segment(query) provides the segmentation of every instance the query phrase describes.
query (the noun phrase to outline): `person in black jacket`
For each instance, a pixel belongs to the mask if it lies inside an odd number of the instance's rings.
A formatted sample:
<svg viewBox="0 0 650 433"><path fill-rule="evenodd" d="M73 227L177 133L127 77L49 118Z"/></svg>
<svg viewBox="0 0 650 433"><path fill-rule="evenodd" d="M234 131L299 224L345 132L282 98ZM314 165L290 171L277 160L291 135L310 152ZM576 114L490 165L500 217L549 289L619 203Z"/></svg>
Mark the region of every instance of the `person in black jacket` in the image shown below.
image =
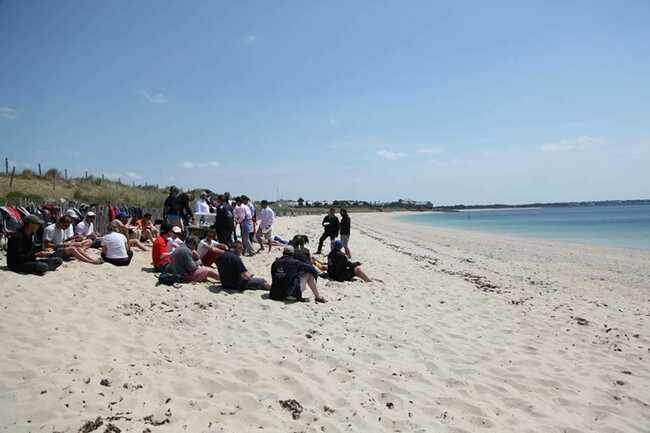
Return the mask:
<svg viewBox="0 0 650 433"><path fill-rule="evenodd" d="M322 222L322 226L324 227L324 231L322 235L319 240L318 250L317 250L316 254L321 254L324 241L329 237L331 241L331 250L335 240L339 234L339 227L340 227L338 218L336 216L336 211L334 208L330 208L328 215L325 216Z"/></svg>
<svg viewBox="0 0 650 433"><path fill-rule="evenodd" d="M217 198L217 204L214 227L219 242L226 245L231 246L233 241L232 237L234 224L234 210L226 200L225 195L219 195Z"/></svg>
<svg viewBox="0 0 650 433"><path fill-rule="evenodd" d="M346 209L342 208L340 210L341 217L340 224L340 237L345 253L348 258L351 258L351 254L350 250L348 246L350 236L351 228L351 222L350 218Z"/></svg>
<svg viewBox="0 0 650 433"><path fill-rule="evenodd" d="M307 285L311 290L317 303L326 303L325 298L321 296L317 288L315 277L319 274L315 267L311 265L299 260L294 257L294 248L290 245L284 246L283 256L279 258L271 266L272 282L270 293L270 298L274 300L282 300L289 297L292 297L300 301L307 301L301 296Z"/></svg>
<svg viewBox="0 0 650 433"><path fill-rule="evenodd" d="M52 252L48 251L38 251L33 244L33 236L42 224L42 221L37 217L33 215L29 215L24 220L24 225L22 229L18 231L9 239L7 255L7 265L10 270L16 272L29 274L42 275L49 271L53 271L63 263L62 259L58 257L51 257Z"/></svg>
<svg viewBox="0 0 650 433"><path fill-rule="evenodd" d="M370 282L370 280L361 267L361 262L351 262L345 254L341 250L343 243L339 240L334 241L334 247L328 256L327 274L332 279L339 282L348 281L352 281L355 277L359 277L365 282Z"/></svg>

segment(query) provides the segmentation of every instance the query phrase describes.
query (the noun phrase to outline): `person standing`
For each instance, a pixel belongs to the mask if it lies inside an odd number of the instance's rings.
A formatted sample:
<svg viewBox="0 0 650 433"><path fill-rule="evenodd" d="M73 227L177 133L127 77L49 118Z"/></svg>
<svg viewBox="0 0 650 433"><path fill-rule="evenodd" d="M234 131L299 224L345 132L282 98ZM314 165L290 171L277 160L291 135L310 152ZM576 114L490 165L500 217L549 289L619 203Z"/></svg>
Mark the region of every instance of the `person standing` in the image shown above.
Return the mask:
<svg viewBox="0 0 650 433"><path fill-rule="evenodd" d="M226 200L224 195L219 195L217 198L217 203L215 221L213 227L216 232L218 241L231 247L233 239L232 238L234 222L234 212L232 207Z"/></svg>
<svg viewBox="0 0 650 433"><path fill-rule="evenodd" d="M178 188L175 186L171 186L169 192L169 194L164 203L163 213L163 217L164 221L172 225L181 227L183 219L182 216L183 208L182 210L183 205L181 199Z"/></svg>
<svg viewBox="0 0 650 433"><path fill-rule="evenodd" d="M260 245L259 252L263 251L264 247L264 240L266 240L268 244L268 253L271 253L272 245L272 226L275 218L275 214L273 210L269 207L267 200L262 200L261 205L260 215L259 222L259 226L257 232L257 240Z"/></svg>
<svg viewBox="0 0 650 433"><path fill-rule="evenodd" d="M348 258L351 258L351 253L348 245L350 236L351 226L351 222L350 218L346 209L342 208L340 210L341 217L340 224L340 239L342 243L345 253Z"/></svg>
<svg viewBox="0 0 650 433"><path fill-rule="evenodd" d="M47 272L56 270L63 262L62 258L53 256L52 251L38 251L33 242L34 235L43 223L36 215L29 215L24 218L24 226L14 234L8 241L7 260L7 266L11 271L42 276Z"/></svg>
<svg viewBox="0 0 650 433"><path fill-rule="evenodd" d="M322 254L322 249L324 241L329 237L331 242L330 250L334 249L333 248L333 244L339 233L339 229L340 227L338 218L336 216L336 210L330 207L328 215L325 216L322 222L322 224L324 231L319 240L318 248L316 254Z"/></svg>
<svg viewBox="0 0 650 433"><path fill-rule="evenodd" d="M210 213L210 207L207 201L208 195L205 191L200 194L200 195L195 204L195 213Z"/></svg>

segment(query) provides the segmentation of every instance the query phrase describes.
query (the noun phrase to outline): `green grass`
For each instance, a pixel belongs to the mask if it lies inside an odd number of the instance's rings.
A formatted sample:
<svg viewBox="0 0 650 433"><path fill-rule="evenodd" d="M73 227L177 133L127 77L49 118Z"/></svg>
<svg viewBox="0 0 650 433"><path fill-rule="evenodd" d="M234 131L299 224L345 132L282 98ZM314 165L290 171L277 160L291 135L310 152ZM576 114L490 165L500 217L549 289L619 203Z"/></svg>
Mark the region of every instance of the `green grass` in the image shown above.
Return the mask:
<svg viewBox="0 0 650 433"><path fill-rule="evenodd" d="M166 190L153 186L130 186L113 181L90 177L86 179L82 178L76 178L65 180L58 175L53 182L52 174L56 174L48 170L49 176L38 177L34 173L27 171L14 177L13 186L10 188L10 177L4 174L0 175L0 203L10 202L14 203L20 199L26 199L34 201L57 201L62 198L66 200L75 200L90 203L121 203L145 207L161 207L167 194Z"/></svg>

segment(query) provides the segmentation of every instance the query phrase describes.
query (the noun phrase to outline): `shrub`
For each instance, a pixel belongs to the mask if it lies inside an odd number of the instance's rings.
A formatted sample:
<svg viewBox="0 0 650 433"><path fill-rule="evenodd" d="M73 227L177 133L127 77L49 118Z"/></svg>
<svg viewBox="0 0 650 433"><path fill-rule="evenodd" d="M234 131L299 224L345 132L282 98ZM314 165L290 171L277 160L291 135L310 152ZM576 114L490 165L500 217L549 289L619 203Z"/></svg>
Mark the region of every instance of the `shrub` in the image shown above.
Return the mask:
<svg viewBox="0 0 650 433"><path fill-rule="evenodd" d="M35 175L34 171L30 169L27 168L22 171L22 177L30 179L34 177Z"/></svg>
<svg viewBox="0 0 650 433"><path fill-rule="evenodd" d="M50 169L48 169L45 173L45 177L50 178L50 179L55 177L60 178L62 177L61 173L58 169L52 168Z"/></svg>

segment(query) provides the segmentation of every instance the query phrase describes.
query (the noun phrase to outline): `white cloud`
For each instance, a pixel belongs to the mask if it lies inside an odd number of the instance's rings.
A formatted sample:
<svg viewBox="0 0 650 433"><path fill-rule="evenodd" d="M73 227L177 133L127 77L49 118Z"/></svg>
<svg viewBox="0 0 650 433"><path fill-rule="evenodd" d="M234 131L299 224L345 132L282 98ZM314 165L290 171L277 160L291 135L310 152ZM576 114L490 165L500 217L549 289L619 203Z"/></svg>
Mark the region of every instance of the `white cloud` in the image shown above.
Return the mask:
<svg viewBox="0 0 650 433"><path fill-rule="evenodd" d="M248 45L251 45L257 42L258 38L256 35L252 34L245 36L244 42Z"/></svg>
<svg viewBox="0 0 650 433"><path fill-rule="evenodd" d="M166 96L162 93L150 93L147 91L142 91L143 96L150 102L157 104L164 104L168 102L168 100Z"/></svg>
<svg viewBox="0 0 650 433"><path fill-rule="evenodd" d="M185 160L178 164L182 168L188 169L201 168L215 168L220 167L221 163L218 161L213 160L211 161L203 161L197 162L189 161Z"/></svg>
<svg viewBox="0 0 650 433"><path fill-rule="evenodd" d="M141 179L144 177L134 172L126 172L126 176L132 179L137 180Z"/></svg>
<svg viewBox="0 0 650 433"><path fill-rule="evenodd" d="M14 120L17 116L17 110L13 108L6 106L0 106L0 118L1 118L5 120Z"/></svg>
<svg viewBox="0 0 650 433"><path fill-rule="evenodd" d="M590 148L594 146L598 142L594 138L587 136L581 136L571 139L565 139L554 142L545 143L540 146L540 150L544 152L566 152L576 150L582 150Z"/></svg>
<svg viewBox="0 0 650 433"><path fill-rule="evenodd" d="M394 161L403 158L406 154L402 152L395 152L387 150L381 150L377 152L377 155L382 158L387 160Z"/></svg>
<svg viewBox="0 0 650 433"><path fill-rule="evenodd" d="M431 155L435 155L440 154L444 152L444 149L437 147L434 147L430 148L420 148L417 152L420 154Z"/></svg>

